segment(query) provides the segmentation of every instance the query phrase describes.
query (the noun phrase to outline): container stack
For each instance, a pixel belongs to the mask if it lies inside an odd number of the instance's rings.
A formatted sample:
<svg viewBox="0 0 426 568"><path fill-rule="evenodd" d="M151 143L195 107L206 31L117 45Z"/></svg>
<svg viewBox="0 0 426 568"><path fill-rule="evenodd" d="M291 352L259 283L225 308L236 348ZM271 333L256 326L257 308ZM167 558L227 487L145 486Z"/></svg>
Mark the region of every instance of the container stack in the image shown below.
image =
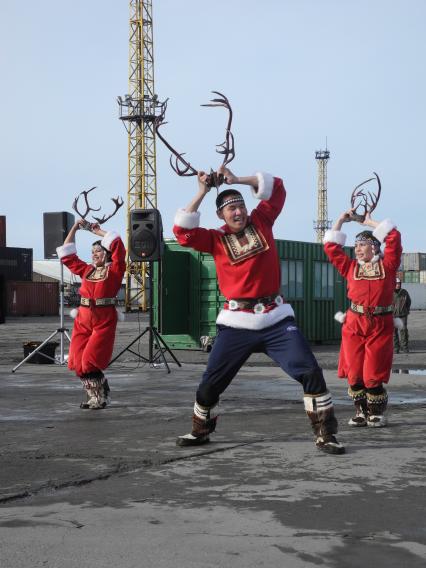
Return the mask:
<svg viewBox="0 0 426 568"><path fill-rule="evenodd" d="M401 281L407 283L416 283L426 284L426 253L417 252L413 253L403 253L400 269L401 269L397 274Z"/></svg>

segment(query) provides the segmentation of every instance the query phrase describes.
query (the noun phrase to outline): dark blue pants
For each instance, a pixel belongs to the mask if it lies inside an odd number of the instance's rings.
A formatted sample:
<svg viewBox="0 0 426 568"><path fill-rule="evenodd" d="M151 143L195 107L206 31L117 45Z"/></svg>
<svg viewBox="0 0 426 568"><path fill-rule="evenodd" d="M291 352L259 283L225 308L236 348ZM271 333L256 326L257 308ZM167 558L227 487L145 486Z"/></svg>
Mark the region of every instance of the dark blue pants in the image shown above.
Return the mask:
<svg viewBox="0 0 426 568"><path fill-rule="evenodd" d="M266 354L273 360L290 376L303 386L304 393L313 395L324 393L327 389L323 374L306 340L296 325L294 318L288 317L272 326L259 330L238 329L219 325L217 336L210 354L207 367L197 391L196 400L202 406L212 406L218 402L220 394L226 389L241 367L251 354L255 352L262 352Z"/></svg>

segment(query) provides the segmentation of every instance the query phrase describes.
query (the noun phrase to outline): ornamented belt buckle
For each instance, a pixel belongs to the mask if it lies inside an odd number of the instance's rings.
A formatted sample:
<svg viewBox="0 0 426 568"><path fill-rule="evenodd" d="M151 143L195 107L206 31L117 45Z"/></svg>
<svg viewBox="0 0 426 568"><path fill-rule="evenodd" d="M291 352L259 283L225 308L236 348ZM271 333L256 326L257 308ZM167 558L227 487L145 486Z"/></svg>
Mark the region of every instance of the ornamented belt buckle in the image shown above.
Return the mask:
<svg viewBox="0 0 426 568"><path fill-rule="evenodd" d="M228 302L229 310L234 311L238 310L239 309L239 305L237 301L232 299Z"/></svg>
<svg viewBox="0 0 426 568"><path fill-rule="evenodd" d="M259 302L254 306L253 310L255 314L260 314L265 312L265 306L263 303Z"/></svg>
<svg viewBox="0 0 426 568"><path fill-rule="evenodd" d="M283 299L281 295L277 295L274 300L275 304L278 306L283 304Z"/></svg>

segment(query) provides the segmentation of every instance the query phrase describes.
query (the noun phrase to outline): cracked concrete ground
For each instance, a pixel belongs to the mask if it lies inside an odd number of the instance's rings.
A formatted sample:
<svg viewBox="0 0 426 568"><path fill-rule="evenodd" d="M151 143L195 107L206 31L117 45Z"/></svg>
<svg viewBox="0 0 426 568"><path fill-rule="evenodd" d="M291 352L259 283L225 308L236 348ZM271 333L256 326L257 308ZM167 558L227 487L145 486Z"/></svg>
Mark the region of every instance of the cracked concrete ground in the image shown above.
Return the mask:
<svg viewBox="0 0 426 568"><path fill-rule="evenodd" d="M203 353L176 352L184 366L171 365L172 374L137 363L127 354L108 370L113 396L111 406L102 411L83 411L78 408L81 395L80 383L62 366L25 364L13 375L10 370L22 358L22 340L43 338L52 326L52 321L16 320L0 327L0 458L0 564L1 568L147 567L290 567L424 567L426 559L425 486L426 328L426 314L419 312L412 317L412 354L395 357L395 371L389 384L390 402L388 429L351 429L346 425L352 410L347 398L345 382L337 379L332 367L337 358L337 346L315 347L333 396L340 425L339 437L348 448L345 456L328 456L315 450L297 384L256 355L222 397L218 429L210 444L196 449L175 447L175 436L188 430L192 401L205 357ZM138 332L140 323L135 319L121 325L116 351Z"/></svg>

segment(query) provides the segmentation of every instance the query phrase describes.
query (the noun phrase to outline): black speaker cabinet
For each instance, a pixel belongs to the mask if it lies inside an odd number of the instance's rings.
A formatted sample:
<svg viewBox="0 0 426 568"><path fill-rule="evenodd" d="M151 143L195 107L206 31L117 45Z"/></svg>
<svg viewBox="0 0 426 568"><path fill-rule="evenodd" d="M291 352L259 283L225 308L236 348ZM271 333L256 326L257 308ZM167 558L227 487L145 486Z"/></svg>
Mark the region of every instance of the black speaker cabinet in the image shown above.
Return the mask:
<svg viewBox="0 0 426 568"><path fill-rule="evenodd" d="M67 212L48 212L43 214L44 236L44 259L54 259L58 258L56 251L56 248L62 245L74 222L74 215Z"/></svg>
<svg viewBox="0 0 426 568"><path fill-rule="evenodd" d="M129 256L132 261L140 261L147 262L160 260L163 252L163 247L162 224L161 215L158 209L136 209L131 211L130 216L130 245Z"/></svg>

